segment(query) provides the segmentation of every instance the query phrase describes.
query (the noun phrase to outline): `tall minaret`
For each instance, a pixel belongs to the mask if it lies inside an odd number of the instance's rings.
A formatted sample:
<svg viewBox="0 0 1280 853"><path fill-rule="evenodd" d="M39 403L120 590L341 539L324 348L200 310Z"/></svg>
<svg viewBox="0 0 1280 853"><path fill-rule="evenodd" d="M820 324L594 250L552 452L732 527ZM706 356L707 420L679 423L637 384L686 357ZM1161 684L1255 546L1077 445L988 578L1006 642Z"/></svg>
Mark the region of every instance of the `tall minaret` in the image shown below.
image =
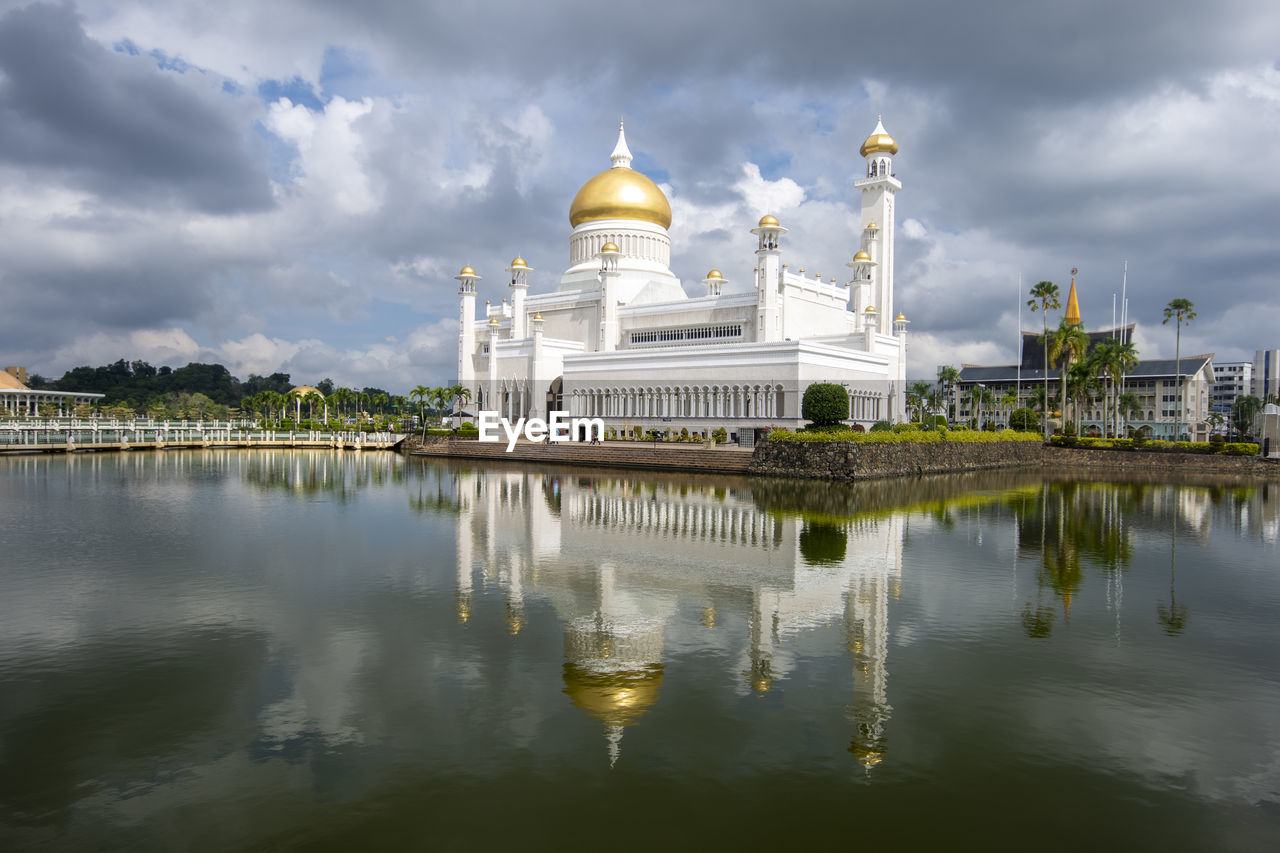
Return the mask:
<svg viewBox="0 0 1280 853"><path fill-rule="evenodd" d="M787 231L773 215L765 215L759 220L758 226L750 232L758 236L756 283L758 298L756 341L782 341L782 329L779 293L782 280L780 264L781 250L781 237Z"/></svg>
<svg viewBox="0 0 1280 853"><path fill-rule="evenodd" d="M879 319L878 333L887 335L893 333L893 281L895 224L894 197L902 184L893 176L892 158L899 150L897 143L887 132L878 116L876 127L859 148L860 153L867 161L866 176L854 182L862 195L863 246L874 262L868 269L871 281L872 304L876 307Z"/></svg>
<svg viewBox="0 0 1280 853"><path fill-rule="evenodd" d="M475 330L474 326L475 320L476 282L482 279L471 266L467 265L454 278L460 282L460 318L457 383L471 390L474 395L476 390L473 386L475 376L473 356L476 348Z"/></svg>
<svg viewBox="0 0 1280 853"><path fill-rule="evenodd" d="M528 289L527 276L532 270L522 256L514 258L506 270L510 275L510 287L512 291L512 339L523 340L526 336L525 299Z"/></svg>
<svg viewBox="0 0 1280 853"><path fill-rule="evenodd" d="M618 259L621 253L618 246L612 242L606 242L598 253L601 263L599 278L601 297L599 342L596 351L616 351L619 334L617 283L619 277L618 266Z"/></svg>

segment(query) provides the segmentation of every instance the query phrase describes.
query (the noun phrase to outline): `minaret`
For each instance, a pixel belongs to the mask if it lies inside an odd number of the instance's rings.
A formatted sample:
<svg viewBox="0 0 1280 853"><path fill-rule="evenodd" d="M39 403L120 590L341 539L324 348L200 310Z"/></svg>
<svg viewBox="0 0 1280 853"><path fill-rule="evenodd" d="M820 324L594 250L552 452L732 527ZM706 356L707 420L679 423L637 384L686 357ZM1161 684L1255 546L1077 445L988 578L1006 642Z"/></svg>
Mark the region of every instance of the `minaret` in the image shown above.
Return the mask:
<svg viewBox="0 0 1280 853"><path fill-rule="evenodd" d="M1081 316L1078 301L1075 279L1078 269L1073 267L1066 309L1064 316L1064 321L1069 324L1074 325L1081 325Z"/></svg>
<svg viewBox="0 0 1280 853"><path fill-rule="evenodd" d="M758 226L750 232L758 236L756 287L758 291L758 322L756 333L756 341L778 341L782 339L782 327L779 295L782 281L780 238L787 231L773 215L766 215L759 220Z"/></svg>
<svg viewBox="0 0 1280 853"><path fill-rule="evenodd" d="M599 276L601 296L600 321L600 331L597 351L615 351L619 334L617 284L619 278L618 259L621 253L617 245L612 242L605 242L598 254L601 264ZM625 141L620 138L619 147L625 151ZM615 149L615 160L618 153Z"/></svg>
<svg viewBox="0 0 1280 853"><path fill-rule="evenodd" d="M476 349L475 320L476 282L482 279L471 266L467 265L454 278L460 282L460 316L457 382L474 392L475 369L473 357Z"/></svg>
<svg viewBox="0 0 1280 853"><path fill-rule="evenodd" d="M899 150L897 143L887 132L878 116L876 127L859 148L867 163L866 176L854 182L862 195L862 214L864 247L875 264L869 268L873 304L877 307L879 319L878 332L887 335L892 333L893 309L893 280L895 227L894 198L902 184L893 176L892 158Z"/></svg>
<svg viewBox="0 0 1280 853"><path fill-rule="evenodd" d="M519 340L526 338L526 325L524 304L528 289L527 276L532 270L523 257L517 256L506 269L510 276L510 287L512 291L512 327L511 338Z"/></svg>
<svg viewBox="0 0 1280 853"><path fill-rule="evenodd" d="M618 140L612 153L610 158L614 168L630 168L630 164L633 158L626 143L623 120L620 117Z"/></svg>

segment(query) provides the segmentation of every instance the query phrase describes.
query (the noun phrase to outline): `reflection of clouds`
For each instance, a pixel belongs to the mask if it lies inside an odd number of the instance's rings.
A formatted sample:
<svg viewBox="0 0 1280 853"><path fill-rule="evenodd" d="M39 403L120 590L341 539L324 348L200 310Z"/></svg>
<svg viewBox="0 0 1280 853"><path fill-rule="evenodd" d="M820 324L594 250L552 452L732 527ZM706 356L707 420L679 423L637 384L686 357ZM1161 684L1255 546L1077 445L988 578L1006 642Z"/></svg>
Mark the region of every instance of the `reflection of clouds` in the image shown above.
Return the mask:
<svg viewBox="0 0 1280 853"><path fill-rule="evenodd" d="M283 750L289 742L318 734L330 747L342 743L363 742L366 732L360 728L358 709L361 691L355 686L365 668L376 658L376 643L369 631L345 630L323 633L298 646L284 667L289 691L286 696L262 708L258 716L259 736L272 749Z"/></svg>

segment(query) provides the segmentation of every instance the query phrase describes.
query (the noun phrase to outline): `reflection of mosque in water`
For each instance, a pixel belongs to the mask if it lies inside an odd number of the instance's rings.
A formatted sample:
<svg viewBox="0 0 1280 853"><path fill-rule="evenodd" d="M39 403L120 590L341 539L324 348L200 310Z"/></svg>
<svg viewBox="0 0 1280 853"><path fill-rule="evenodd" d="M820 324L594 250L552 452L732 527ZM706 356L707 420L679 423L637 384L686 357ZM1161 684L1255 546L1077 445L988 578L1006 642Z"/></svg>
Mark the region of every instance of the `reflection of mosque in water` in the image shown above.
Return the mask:
<svg viewBox="0 0 1280 853"><path fill-rule="evenodd" d="M523 627L525 600L548 601L564 622L564 690L573 704L603 722L611 760L617 761L623 731L658 701L665 671L667 643L688 644L682 625L692 625L700 647L713 646L725 660L736 660L739 695L766 693L795 668L795 651L786 639L804 630L843 622L853 663L853 698L847 709L855 729L850 750L866 767L879 763L885 751L884 726L890 710L886 695L889 596L898 594L905 516L817 521L761 510L746 487L728 489L620 478L560 476L540 471L479 470L457 473L458 616L469 619L475 582L505 591L508 632L516 635ZM694 602L699 618L680 619L680 609Z"/></svg>

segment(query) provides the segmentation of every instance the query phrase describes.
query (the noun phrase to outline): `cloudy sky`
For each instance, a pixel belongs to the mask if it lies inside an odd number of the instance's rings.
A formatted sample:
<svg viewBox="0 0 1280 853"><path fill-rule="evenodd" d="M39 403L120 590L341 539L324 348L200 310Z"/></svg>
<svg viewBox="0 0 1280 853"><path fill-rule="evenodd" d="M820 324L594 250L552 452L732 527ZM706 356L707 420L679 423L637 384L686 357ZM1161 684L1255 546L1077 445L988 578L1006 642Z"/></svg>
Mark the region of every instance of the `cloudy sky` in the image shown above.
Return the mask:
<svg viewBox="0 0 1280 853"><path fill-rule="evenodd" d="M1129 297L1144 356L1173 355L1173 326L1160 326L1160 308L1173 297L1192 298L1200 312L1182 347L1233 361L1280 342L1280 8L1272 0L1016 2L667 2L636 4L298 0L81 0L65 3L0 0L0 359L46 375L126 357L171 364L220 360L239 376L285 370L297 381L407 388L450 381L456 349L456 269L469 262L485 276L480 298L503 298L502 267L518 252L534 265L533 292L552 288L567 264L568 206L579 185L607 165L622 114L637 167L662 184L673 204L673 269L691 294L712 265L744 288L754 267L752 224L766 211L784 220L791 265L840 277L856 242L858 147L880 115L901 146L897 304L912 320L910 374L930 376L938 363L1011 361L1020 291L1045 278L1065 288L1075 265L1086 324L1107 325L1126 259Z"/></svg>

